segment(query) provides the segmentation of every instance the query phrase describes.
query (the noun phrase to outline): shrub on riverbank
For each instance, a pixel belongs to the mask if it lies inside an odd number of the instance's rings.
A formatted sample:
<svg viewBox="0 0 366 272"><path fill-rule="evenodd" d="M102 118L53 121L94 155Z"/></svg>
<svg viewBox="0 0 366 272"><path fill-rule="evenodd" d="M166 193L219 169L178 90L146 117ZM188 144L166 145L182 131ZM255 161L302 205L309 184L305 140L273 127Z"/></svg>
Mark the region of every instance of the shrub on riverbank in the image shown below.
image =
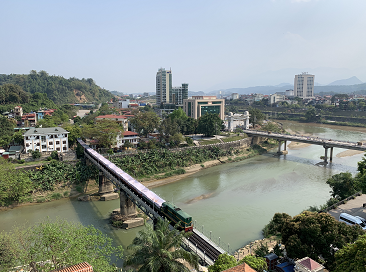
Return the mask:
<svg viewBox="0 0 366 272"><path fill-rule="evenodd" d="M167 173L178 168L182 168L196 164L201 164L204 162L217 159L224 156L231 156L239 153L239 150L235 150L232 148L225 150L217 146L213 146L205 149L188 149L175 152L166 149L156 150L151 150L145 153L138 153L133 156L127 156L120 158L116 158L112 159L112 162L125 171L136 178L150 176L161 173ZM178 174L183 173L180 169Z"/></svg>

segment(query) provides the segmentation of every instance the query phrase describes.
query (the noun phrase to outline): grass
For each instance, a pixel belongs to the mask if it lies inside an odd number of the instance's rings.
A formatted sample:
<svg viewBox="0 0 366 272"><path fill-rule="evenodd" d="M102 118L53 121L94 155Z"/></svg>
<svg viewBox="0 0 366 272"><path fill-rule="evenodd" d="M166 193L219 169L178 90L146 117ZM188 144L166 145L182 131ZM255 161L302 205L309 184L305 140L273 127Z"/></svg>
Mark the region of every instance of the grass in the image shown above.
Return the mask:
<svg viewBox="0 0 366 272"><path fill-rule="evenodd" d="M203 140L199 141L200 145L204 145L215 144L220 143L220 140L216 139L212 139L210 140Z"/></svg>
<svg viewBox="0 0 366 272"><path fill-rule="evenodd" d="M57 200L62 198L62 195L59 193L54 193L51 195L51 199L53 199Z"/></svg>
<svg viewBox="0 0 366 272"><path fill-rule="evenodd" d="M240 140L246 138L242 136L232 136L234 137L222 138L223 143L224 142L230 142Z"/></svg>
<svg viewBox="0 0 366 272"><path fill-rule="evenodd" d="M39 198L37 198L36 202L38 203L42 203L46 201L47 200L43 197Z"/></svg>

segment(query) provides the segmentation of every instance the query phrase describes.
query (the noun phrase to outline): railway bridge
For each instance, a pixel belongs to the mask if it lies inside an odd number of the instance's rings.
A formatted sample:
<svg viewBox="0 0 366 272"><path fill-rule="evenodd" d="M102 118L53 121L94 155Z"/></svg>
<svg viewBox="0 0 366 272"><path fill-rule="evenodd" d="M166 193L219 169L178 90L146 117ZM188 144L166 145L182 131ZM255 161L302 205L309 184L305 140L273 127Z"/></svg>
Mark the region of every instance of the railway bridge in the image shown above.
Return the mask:
<svg viewBox="0 0 366 272"><path fill-rule="evenodd" d="M328 149L330 149L329 161L332 162L333 154L333 147L339 148L355 150L362 151L366 151L366 146L361 142L356 142L342 141L331 139L327 139L310 136L283 134L263 131L251 130L243 130L248 136L252 136L254 141L256 137L262 137L275 139L279 142L278 151L279 154L287 154L287 150L286 145L287 141L301 142L310 144L321 145L325 150L324 160L324 164L328 164ZM284 145L284 151L281 151L282 142Z"/></svg>
<svg viewBox="0 0 366 272"><path fill-rule="evenodd" d="M113 187L119 188L120 194L120 211L123 216L128 216L136 213L136 206L140 208L146 215L152 219L154 223L159 219L163 219L164 217L155 204L157 202L166 202L144 186L104 157L88 146L82 141L78 139L79 144L84 148L84 156L99 169L99 193L104 193L113 191ZM210 234L210 238L206 237L203 233L198 230L194 224L192 234L188 239L184 239L182 247L190 251L196 252L203 264L212 265L220 254L226 253L227 252L220 247L220 236L219 239L219 246L211 239L211 231ZM140 195L136 194L136 188L133 188L132 184L140 186L140 190L144 190L144 194L149 196L150 195L154 202L150 203ZM112 167L114 171L109 171Z"/></svg>

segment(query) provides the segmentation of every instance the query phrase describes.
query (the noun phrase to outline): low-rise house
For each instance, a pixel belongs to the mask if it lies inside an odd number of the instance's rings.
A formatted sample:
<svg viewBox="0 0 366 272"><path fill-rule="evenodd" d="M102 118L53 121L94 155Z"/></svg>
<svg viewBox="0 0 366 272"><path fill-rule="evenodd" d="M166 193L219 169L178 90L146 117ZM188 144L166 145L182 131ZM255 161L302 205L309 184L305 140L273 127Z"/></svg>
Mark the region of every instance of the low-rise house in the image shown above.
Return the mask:
<svg viewBox="0 0 366 272"><path fill-rule="evenodd" d="M37 121L36 117L36 113L30 112L32 113L24 114L23 113L22 120L22 126L30 126L34 127L36 125Z"/></svg>
<svg viewBox="0 0 366 272"><path fill-rule="evenodd" d="M69 151L68 142L68 134L69 132L62 128L58 127L54 127L50 128L31 128L23 135L24 139L24 147L27 154L31 150L36 151L34 150L38 150L41 152L50 151L67 152Z"/></svg>
<svg viewBox="0 0 366 272"><path fill-rule="evenodd" d="M117 136L116 148L120 148L123 147L126 142L128 142L135 146L139 143L140 139L139 134L135 132L129 131L124 131L123 133L123 137L120 135Z"/></svg>
<svg viewBox="0 0 366 272"><path fill-rule="evenodd" d="M226 272L256 272L256 270L255 270L248 265L249 264L244 263L239 265L223 271Z"/></svg>
<svg viewBox="0 0 366 272"><path fill-rule="evenodd" d="M115 121L120 124L123 125L123 129L126 131L128 131L128 121L126 116L122 115L116 115L110 114L112 115L103 115L95 117L96 121L106 120L110 120Z"/></svg>
<svg viewBox="0 0 366 272"><path fill-rule="evenodd" d="M14 109L14 116L17 117L22 117L23 115L23 110L21 106L16 106Z"/></svg>
<svg viewBox="0 0 366 272"><path fill-rule="evenodd" d="M306 257L299 260L295 261L295 265L294 272L323 272L327 271L324 267L324 266L315 261L308 257Z"/></svg>

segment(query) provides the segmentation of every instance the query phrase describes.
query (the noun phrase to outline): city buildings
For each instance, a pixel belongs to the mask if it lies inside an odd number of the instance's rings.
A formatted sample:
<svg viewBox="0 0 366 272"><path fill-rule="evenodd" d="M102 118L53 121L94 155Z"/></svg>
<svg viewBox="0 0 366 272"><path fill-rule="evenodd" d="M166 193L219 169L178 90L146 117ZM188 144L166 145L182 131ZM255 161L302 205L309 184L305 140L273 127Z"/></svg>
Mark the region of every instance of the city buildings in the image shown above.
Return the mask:
<svg viewBox="0 0 366 272"><path fill-rule="evenodd" d="M173 87L171 92L170 95L169 101L174 104L177 105L182 105L184 99L188 99L188 83L184 83L179 87Z"/></svg>
<svg viewBox="0 0 366 272"><path fill-rule="evenodd" d="M41 152L45 151L49 151L68 152L68 134L69 132L64 129L60 127L54 127L50 128L31 128L23 135L24 139L24 147L27 153L31 150L36 151L34 150L38 150Z"/></svg>
<svg viewBox="0 0 366 272"><path fill-rule="evenodd" d="M295 75L294 86L294 95L295 97L306 98L310 98L314 97L314 75L311 75L305 72L301 73L303 74Z"/></svg>
<svg viewBox="0 0 366 272"><path fill-rule="evenodd" d="M200 118L202 116L207 113L214 113L218 114L221 119L224 120L225 100L226 99L217 99L216 96L192 96L192 98L190 99L184 99L183 102L183 109L187 116L196 119Z"/></svg>
<svg viewBox="0 0 366 272"><path fill-rule="evenodd" d="M172 87L172 74L171 70L165 70L164 68L160 68L157 73L156 78L156 104L159 105L167 103L177 105L182 105L184 99L188 99L188 83L184 83L178 87Z"/></svg>
<svg viewBox="0 0 366 272"><path fill-rule="evenodd" d="M123 126L124 131L128 131L128 118L126 116L122 115L115 115L112 114L108 115L102 115L95 117L96 122L103 120L110 120L114 121Z"/></svg>
<svg viewBox="0 0 366 272"><path fill-rule="evenodd" d="M159 105L162 103L169 103L170 96L172 89L172 75L171 70L165 70L164 68L160 68L157 73L156 76L156 104Z"/></svg>

